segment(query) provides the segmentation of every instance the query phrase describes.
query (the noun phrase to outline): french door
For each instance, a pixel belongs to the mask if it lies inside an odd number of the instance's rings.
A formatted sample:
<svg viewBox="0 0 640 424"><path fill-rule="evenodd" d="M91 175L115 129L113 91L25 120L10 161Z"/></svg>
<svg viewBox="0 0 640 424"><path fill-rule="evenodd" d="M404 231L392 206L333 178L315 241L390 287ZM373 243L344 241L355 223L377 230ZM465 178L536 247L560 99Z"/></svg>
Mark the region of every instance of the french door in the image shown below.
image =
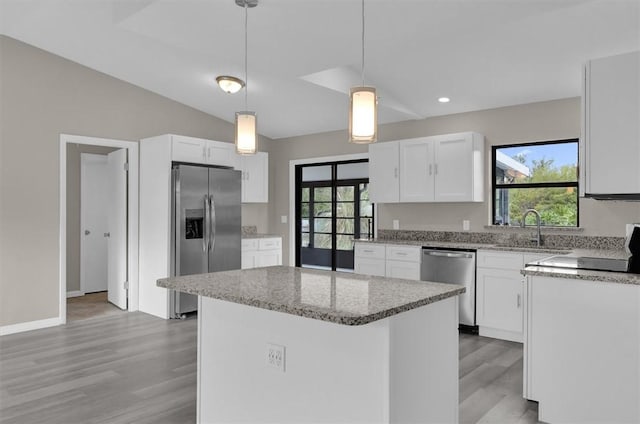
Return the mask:
<svg viewBox="0 0 640 424"><path fill-rule="evenodd" d="M368 160L360 160L296 166L296 266L348 271L354 268L353 240L363 237L373 237L373 206L369 199Z"/></svg>

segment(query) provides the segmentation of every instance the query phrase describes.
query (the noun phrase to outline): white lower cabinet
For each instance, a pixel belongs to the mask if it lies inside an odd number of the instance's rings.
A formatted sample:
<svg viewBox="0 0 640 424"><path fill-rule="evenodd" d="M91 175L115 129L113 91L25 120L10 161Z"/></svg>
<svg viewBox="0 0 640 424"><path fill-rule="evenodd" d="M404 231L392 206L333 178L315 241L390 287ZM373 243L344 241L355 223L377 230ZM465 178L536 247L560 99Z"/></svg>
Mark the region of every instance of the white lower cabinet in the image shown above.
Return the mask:
<svg viewBox="0 0 640 424"><path fill-rule="evenodd" d="M280 237L271 237L267 238L242 239L241 264L241 268L246 269L271 266L282 265L282 243Z"/></svg>
<svg viewBox="0 0 640 424"><path fill-rule="evenodd" d="M379 276L385 276L385 256L386 256L384 244L360 243L356 242L354 246L354 272L360 274Z"/></svg>
<svg viewBox="0 0 640 424"><path fill-rule="evenodd" d="M420 280L420 262L421 246L392 245L365 243L356 243L354 249L354 272L359 274L416 280Z"/></svg>
<svg viewBox="0 0 640 424"><path fill-rule="evenodd" d="M524 292L524 278L521 272L525 264L549 255L527 254L520 252L485 251L479 250L477 256L476 289L476 321L479 327L479 335L518 342L523 342Z"/></svg>

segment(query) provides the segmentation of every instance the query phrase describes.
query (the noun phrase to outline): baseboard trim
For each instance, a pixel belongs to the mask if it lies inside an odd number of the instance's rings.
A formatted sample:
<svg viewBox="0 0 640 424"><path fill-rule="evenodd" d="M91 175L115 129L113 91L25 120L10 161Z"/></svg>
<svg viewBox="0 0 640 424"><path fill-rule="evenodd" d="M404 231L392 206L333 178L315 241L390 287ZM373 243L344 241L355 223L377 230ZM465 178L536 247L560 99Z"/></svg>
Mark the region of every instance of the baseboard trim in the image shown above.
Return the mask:
<svg viewBox="0 0 640 424"><path fill-rule="evenodd" d="M54 318L32 321L21 323L3 326L0 327L0 336L2 336L34 330L56 326L62 324L60 317L56 317Z"/></svg>
<svg viewBox="0 0 640 424"><path fill-rule="evenodd" d="M485 327L479 326L479 335L481 336L499 339L521 343L523 343L523 334L520 332L516 332Z"/></svg>
<svg viewBox="0 0 640 424"><path fill-rule="evenodd" d="M86 294L82 291L78 290L76 291L68 291L66 292L66 296L67 298L83 296Z"/></svg>

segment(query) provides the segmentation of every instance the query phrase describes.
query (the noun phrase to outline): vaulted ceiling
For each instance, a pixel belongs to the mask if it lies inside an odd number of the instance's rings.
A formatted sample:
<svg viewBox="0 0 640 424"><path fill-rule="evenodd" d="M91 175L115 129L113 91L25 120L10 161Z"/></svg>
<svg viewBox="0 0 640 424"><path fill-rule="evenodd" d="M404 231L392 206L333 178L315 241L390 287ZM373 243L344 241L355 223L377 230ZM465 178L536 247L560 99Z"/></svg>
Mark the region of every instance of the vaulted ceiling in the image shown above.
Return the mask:
<svg viewBox="0 0 640 424"><path fill-rule="evenodd" d="M379 88L379 122L386 123L581 95L581 67L586 60L640 49L640 0L366 0L365 83ZM0 0L0 32L9 36L232 122L236 111L244 109L244 94L228 95L215 86L216 75L233 75L244 78L244 10L229 0ZM249 10L249 109L259 113L259 132L273 139L347 128L348 87L359 84L361 53L360 0L260 0L259 7ZM452 99L444 105L436 100L443 95Z"/></svg>

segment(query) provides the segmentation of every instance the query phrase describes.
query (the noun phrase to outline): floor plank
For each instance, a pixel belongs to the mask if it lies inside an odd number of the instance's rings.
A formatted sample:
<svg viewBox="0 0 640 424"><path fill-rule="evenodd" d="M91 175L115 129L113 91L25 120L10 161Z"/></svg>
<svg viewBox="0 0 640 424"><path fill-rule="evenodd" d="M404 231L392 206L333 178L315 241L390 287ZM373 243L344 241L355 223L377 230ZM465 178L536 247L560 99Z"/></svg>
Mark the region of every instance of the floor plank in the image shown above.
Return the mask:
<svg viewBox="0 0 640 424"><path fill-rule="evenodd" d="M196 339L197 323L195 319L165 321L139 312L134 312L75 321L63 326L6 336L0 338L0 424L85 424L128 423L153 424L194 423L196 410ZM511 423L524 424L537 423L537 404L522 399L522 344L463 334L459 338L460 376L460 423Z"/></svg>

